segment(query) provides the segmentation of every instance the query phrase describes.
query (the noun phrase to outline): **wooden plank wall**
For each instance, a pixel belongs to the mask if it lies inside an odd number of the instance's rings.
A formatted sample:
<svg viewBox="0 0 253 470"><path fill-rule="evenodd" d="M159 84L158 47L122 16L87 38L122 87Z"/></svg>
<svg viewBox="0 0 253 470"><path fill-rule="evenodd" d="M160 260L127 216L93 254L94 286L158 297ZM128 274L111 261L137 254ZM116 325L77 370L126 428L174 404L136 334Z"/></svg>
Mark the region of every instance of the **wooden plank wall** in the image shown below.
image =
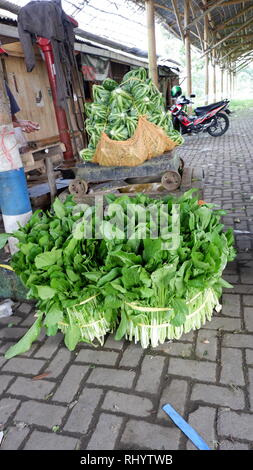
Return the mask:
<svg viewBox="0 0 253 470"><path fill-rule="evenodd" d="M39 50L36 54L36 65L34 69L31 73L27 72L20 43L13 43L5 46L6 51L8 52L9 56L5 58L5 63L8 82L10 88L19 106L21 111L17 114L17 118L33 120L40 123L40 130L34 133L26 134L26 137L29 141L42 139L58 135L58 130L54 110L52 96L45 65L39 55Z"/></svg>

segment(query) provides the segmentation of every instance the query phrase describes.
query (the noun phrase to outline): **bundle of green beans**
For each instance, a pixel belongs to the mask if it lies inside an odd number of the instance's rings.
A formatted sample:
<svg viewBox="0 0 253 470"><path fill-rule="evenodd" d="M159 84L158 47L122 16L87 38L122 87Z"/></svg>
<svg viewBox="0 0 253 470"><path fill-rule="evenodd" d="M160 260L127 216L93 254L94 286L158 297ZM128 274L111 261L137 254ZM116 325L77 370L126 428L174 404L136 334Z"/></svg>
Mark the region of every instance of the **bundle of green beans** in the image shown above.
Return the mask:
<svg viewBox="0 0 253 470"><path fill-rule="evenodd" d="M121 85L109 78L105 80L102 85L93 85L93 103L86 103L85 110L87 116L86 123L86 128L89 138L88 148L81 150L80 157L84 160L91 160L94 154L102 133L105 132L112 140L121 141L127 140L133 136L138 123L138 119L140 115L146 115L149 121L162 128L171 139L179 145L183 143L183 139L180 133L172 128L173 126L170 112L165 112L164 100L162 95L152 81L147 76L147 71L143 68L137 68L124 75Z"/></svg>

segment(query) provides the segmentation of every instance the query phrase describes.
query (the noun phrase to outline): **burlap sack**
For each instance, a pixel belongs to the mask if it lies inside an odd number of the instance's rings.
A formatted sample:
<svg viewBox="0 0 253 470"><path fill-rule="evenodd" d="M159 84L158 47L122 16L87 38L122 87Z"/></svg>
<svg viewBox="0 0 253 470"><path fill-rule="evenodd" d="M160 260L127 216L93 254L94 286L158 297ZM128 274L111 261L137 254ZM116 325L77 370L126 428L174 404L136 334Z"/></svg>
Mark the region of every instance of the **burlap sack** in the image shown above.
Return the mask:
<svg viewBox="0 0 253 470"><path fill-rule="evenodd" d="M167 151L171 150L177 145L165 133L162 129L147 120L144 116L140 116L139 119L137 128L133 137L125 141L118 141L112 140L104 133L102 133L101 138L97 146L95 154L92 161L104 166L138 166L147 160L160 155Z"/></svg>

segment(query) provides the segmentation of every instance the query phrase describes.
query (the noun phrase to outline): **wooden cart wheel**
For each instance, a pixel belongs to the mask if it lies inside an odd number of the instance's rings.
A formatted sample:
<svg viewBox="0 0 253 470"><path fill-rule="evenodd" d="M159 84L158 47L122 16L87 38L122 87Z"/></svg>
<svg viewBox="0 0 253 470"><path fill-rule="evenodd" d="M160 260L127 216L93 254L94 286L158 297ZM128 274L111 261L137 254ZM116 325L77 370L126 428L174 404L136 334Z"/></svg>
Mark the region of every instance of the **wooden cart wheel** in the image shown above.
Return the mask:
<svg viewBox="0 0 253 470"><path fill-rule="evenodd" d="M88 183L84 180L76 178L69 184L69 193L75 196L79 199L80 198L86 194L88 190Z"/></svg>
<svg viewBox="0 0 253 470"><path fill-rule="evenodd" d="M179 188L179 187L181 183L181 178L178 172L174 171L171 170L163 174L161 181L162 185L169 191L174 191Z"/></svg>

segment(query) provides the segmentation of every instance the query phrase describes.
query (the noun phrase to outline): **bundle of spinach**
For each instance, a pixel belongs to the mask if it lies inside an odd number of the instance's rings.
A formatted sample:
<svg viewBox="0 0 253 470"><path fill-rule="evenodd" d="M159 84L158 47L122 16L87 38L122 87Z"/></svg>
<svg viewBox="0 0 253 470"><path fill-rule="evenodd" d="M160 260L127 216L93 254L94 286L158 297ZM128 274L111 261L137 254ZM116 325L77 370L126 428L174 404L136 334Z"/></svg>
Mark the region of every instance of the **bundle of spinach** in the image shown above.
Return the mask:
<svg viewBox="0 0 253 470"><path fill-rule="evenodd" d="M220 218L226 212L217 210L210 204L199 205L198 197L193 197L194 189L187 192L180 198L170 196L157 200L141 194L134 197L108 195L106 214L98 227L95 207L76 206L70 196L63 205L57 198L51 212L36 211L27 225L13 234L19 241L19 251L13 256L11 266L29 289L28 298L37 298L37 318L34 324L22 339L7 351L5 357L9 358L27 351L44 326L48 336L55 335L59 328L65 336L65 344L70 350L74 349L79 341L92 342L97 338L102 345L105 333L116 330L116 340L125 336L131 340L140 341L144 348L150 343L154 346L168 338L179 338L184 331L199 327L210 318L224 287L233 287L222 279L222 273L228 261L234 259L233 234L231 229L224 233ZM174 235L173 244L169 241L173 223L173 212L176 205L181 229ZM92 221L92 238L84 238L83 228L88 218ZM100 236L95 238L95 225Z"/></svg>

